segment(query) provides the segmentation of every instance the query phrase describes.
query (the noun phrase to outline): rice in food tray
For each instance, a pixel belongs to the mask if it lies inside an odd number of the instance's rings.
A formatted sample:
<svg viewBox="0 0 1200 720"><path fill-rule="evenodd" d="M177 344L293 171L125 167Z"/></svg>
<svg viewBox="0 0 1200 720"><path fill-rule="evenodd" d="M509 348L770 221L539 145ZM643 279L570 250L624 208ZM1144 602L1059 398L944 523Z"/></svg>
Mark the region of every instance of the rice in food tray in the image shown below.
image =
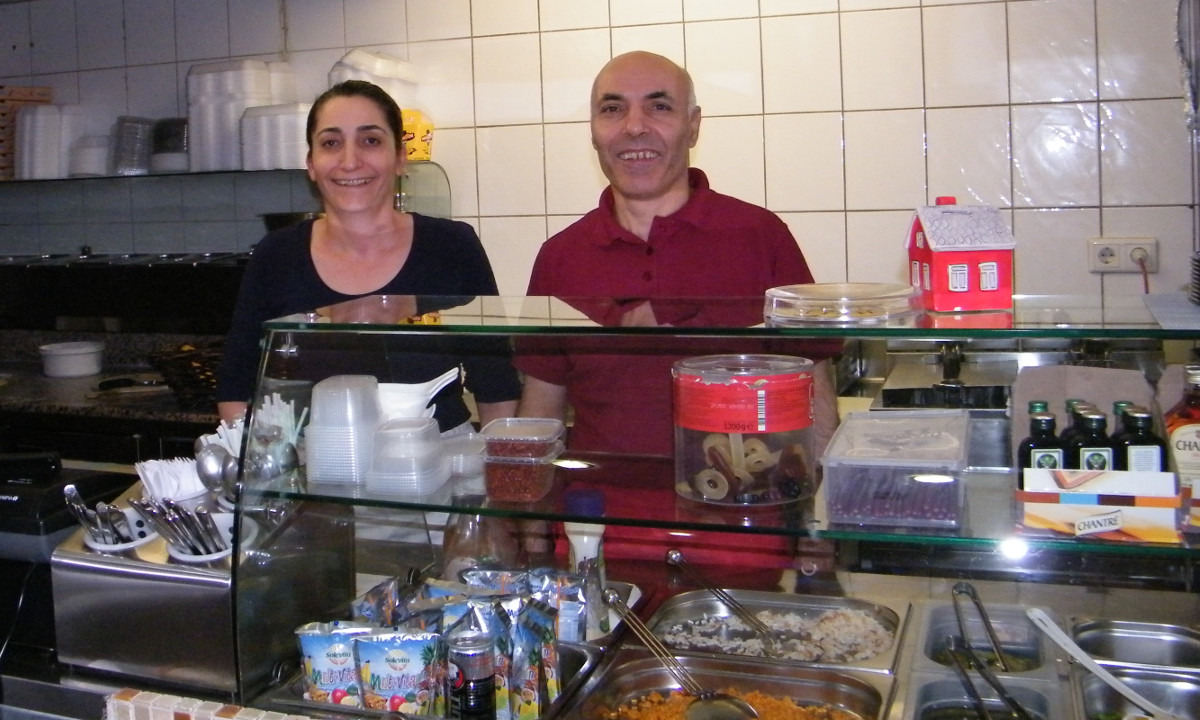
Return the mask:
<svg viewBox="0 0 1200 720"><path fill-rule="evenodd" d="M803 705L788 697L779 697L759 691L742 692L731 688L726 688L721 691L744 699L758 712L759 720L860 720L856 715L845 710L826 705ZM686 710L695 698L679 691L673 691L665 694L657 692L624 703L607 716L606 720L684 720Z"/></svg>
<svg viewBox="0 0 1200 720"><path fill-rule="evenodd" d="M894 632L886 627L873 614L850 608L838 608L824 611L814 617L796 612L763 610L755 614L766 625L779 633L780 651L776 658L810 662L845 663L869 659L889 649L894 641ZM673 624L659 634L665 644L680 650L691 650L760 657L766 656L763 643L741 620L733 616L707 615L701 618Z"/></svg>

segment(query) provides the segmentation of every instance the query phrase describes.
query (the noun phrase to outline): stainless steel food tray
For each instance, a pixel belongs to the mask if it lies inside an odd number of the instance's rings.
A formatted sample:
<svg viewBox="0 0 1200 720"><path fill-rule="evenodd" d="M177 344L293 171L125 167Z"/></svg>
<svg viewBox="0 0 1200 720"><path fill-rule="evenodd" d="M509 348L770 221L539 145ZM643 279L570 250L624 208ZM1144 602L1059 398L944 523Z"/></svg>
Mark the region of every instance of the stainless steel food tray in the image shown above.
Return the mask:
<svg viewBox="0 0 1200 720"><path fill-rule="evenodd" d="M880 717L887 704L894 677L884 673L797 666L746 659L677 655L680 661L703 687L710 689L734 689L747 692L754 690L780 697L789 697L803 704L826 704L845 710L860 720L873 720ZM626 645L618 648L564 708L559 716L582 720L607 720L623 703L656 692L663 694L679 688L677 681L644 647Z"/></svg>
<svg viewBox="0 0 1200 720"><path fill-rule="evenodd" d="M758 658L771 663L836 668L849 668L889 673L894 671L908 612L907 605L900 613L888 607L863 600L840 597L800 595L765 591L726 590L752 612L768 611L794 613L806 619L815 617L827 611L846 609L862 611L878 621L894 635L891 646L874 657L851 662L808 661ZM697 590L681 593L665 601L648 621L649 626L660 638L669 627L680 623L695 622L708 617L730 617L733 613L709 591ZM691 655L705 655L713 657L744 657L734 653L677 648L679 653ZM750 639L755 636L749 631L730 635L730 639Z"/></svg>
<svg viewBox="0 0 1200 720"><path fill-rule="evenodd" d="M392 717L402 717L401 713L390 713L380 710L372 710L356 706L347 706L315 702L304 699L304 680L298 672L287 681L269 691L255 701L256 705L268 705L270 709L289 712L302 711L315 717L322 717L330 715L372 718L387 716ZM597 646L578 643L559 643L559 648L563 683L560 695L542 717L561 717L563 709L588 679L604 652Z"/></svg>
<svg viewBox="0 0 1200 720"><path fill-rule="evenodd" d="M974 705L961 684L951 670L944 673L915 673L903 679L906 689L903 697L895 700L888 717L894 720L933 720L940 717L947 717L944 713L953 709L962 709L967 712L951 716L975 718ZM1069 684L1026 678L1006 678L1003 683L1007 691L1035 720L1070 720L1076 717L1074 697ZM972 682L995 718L1009 718L1008 710L993 689L979 678L977 674L972 673Z"/></svg>
<svg viewBox="0 0 1200 720"><path fill-rule="evenodd" d="M1157 670L1126 668L1110 668L1111 673L1147 699L1164 709L1186 720L1200 720L1200 675L1192 673L1174 673L1165 669ZM1089 718L1136 715L1141 715L1143 711L1091 673L1078 668L1077 677L1080 693L1080 717Z"/></svg>
<svg viewBox="0 0 1200 720"><path fill-rule="evenodd" d="M1200 631L1177 625L1132 621L1072 618L1069 632L1077 644L1100 664L1113 667L1164 669L1177 673L1182 672L1200 676Z"/></svg>
<svg viewBox="0 0 1200 720"><path fill-rule="evenodd" d="M987 604L986 609L991 623L995 629L1003 651L1013 660L1023 664L1005 673L993 666L994 673L1005 683L1010 678L1021 678L1051 682L1060 682L1067 674L1063 653L1027 618L1025 606L998 604ZM959 632L953 602L927 602L917 606L914 612L920 619L915 623L910 668L915 673L945 674L953 680L952 670L947 656L939 654L945 649L947 636L958 636ZM990 647L982 623L971 608L965 608L968 639L971 646L983 656ZM1043 609L1053 618L1062 625L1052 611Z"/></svg>

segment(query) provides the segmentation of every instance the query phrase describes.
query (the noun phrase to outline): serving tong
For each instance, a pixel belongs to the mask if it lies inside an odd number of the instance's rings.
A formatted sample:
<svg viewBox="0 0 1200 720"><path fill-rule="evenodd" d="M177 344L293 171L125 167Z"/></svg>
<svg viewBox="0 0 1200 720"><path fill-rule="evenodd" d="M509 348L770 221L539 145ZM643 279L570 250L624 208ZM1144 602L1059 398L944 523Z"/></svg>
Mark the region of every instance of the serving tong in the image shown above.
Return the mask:
<svg viewBox="0 0 1200 720"><path fill-rule="evenodd" d="M975 670L1019 720L1033 720L1032 716L1017 701L972 647L967 630L961 598L966 597L971 601L978 615L1001 672L1011 672L1011 665L1005 656L998 638L984 606L974 586L967 582L958 582L952 589L952 599L959 635L949 635L946 640L946 649L957 677L983 720L992 720L993 716L969 675L968 669Z"/></svg>
<svg viewBox="0 0 1200 720"><path fill-rule="evenodd" d="M718 587L692 568L678 549L669 549L666 554L667 563L680 569L695 583L711 593L753 631L764 644L764 652L769 657L778 657L781 652L779 641L774 631L727 591Z"/></svg>
<svg viewBox="0 0 1200 720"><path fill-rule="evenodd" d="M729 694L706 689L697 681L680 661L625 603L614 588L606 588L603 594L604 602L614 609L622 620L680 684L683 691L694 698L685 711L685 720L753 720L759 717L758 712L744 700Z"/></svg>
<svg viewBox="0 0 1200 720"><path fill-rule="evenodd" d="M229 549L229 545L216 525L207 507L201 505L191 510L170 499L142 499L130 498L130 505L168 542L182 552L194 555L207 555L224 551Z"/></svg>

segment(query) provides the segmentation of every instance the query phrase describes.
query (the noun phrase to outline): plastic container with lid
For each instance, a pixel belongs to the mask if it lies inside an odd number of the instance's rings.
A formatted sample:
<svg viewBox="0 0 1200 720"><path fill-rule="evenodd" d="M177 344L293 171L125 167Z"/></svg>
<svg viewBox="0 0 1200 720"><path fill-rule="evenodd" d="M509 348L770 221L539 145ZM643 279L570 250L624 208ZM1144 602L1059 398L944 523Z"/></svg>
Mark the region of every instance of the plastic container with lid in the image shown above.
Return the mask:
<svg viewBox="0 0 1200 720"><path fill-rule="evenodd" d="M450 460L451 471L454 476L467 477L483 474L483 457L485 445L478 433L473 432L444 439L445 451Z"/></svg>
<svg viewBox="0 0 1200 720"><path fill-rule="evenodd" d="M804 358L784 355L706 355L682 360L673 365L675 420L675 472L677 494L705 502L728 505L774 504L789 502L812 494L815 488L815 469L811 448L813 361Z"/></svg>
<svg viewBox="0 0 1200 720"><path fill-rule="evenodd" d="M850 325L879 323L914 316L920 308L920 298L916 288L909 285L877 283L815 283L784 286L769 289L765 295L764 316L768 326L781 326L823 324Z"/></svg>
<svg viewBox="0 0 1200 720"><path fill-rule="evenodd" d="M843 524L932 528L958 528L963 520L965 495L962 474L967 467L969 415L967 410L917 410L913 411L857 412L847 415L832 438L822 459L829 522Z"/></svg>
<svg viewBox="0 0 1200 720"><path fill-rule="evenodd" d="M367 490L412 494L425 494L434 492L444 485L451 475L449 458L444 452L444 448L436 420L429 418L403 418L386 421L376 429L373 439L373 456L371 466L366 476Z"/></svg>
<svg viewBox="0 0 1200 720"><path fill-rule="evenodd" d="M553 418L499 418L488 423L481 431L481 436L485 443L487 456L494 457L538 458L548 455L558 444L561 452L561 443L557 443L564 431L563 421Z"/></svg>
<svg viewBox="0 0 1200 720"><path fill-rule="evenodd" d="M417 74L416 67L410 63L385 53L355 49L350 49L331 69L328 75L328 83L332 86L349 79L364 80L374 83L387 91L402 109L415 105L417 85Z"/></svg>
<svg viewBox="0 0 1200 720"><path fill-rule="evenodd" d="M195 64L189 67L187 78L188 101L194 103L203 99L222 99L247 95L258 95L271 97L271 74L268 64L263 61L247 59L231 60Z"/></svg>
<svg viewBox="0 0 1200 720"><path fill-rule="evenodd" d="M485 492L490 501L525 503L541 500L549 493L553 485L555 473L555 462L563 450L563 442L555 440L550 445L548 452L536 457L517 455L486 455L484 461Z"/></svg>
<svg viewBox="0 0 1200 720"><path fill-rule="evenodd" d="M49 377L63 378L92 376L101 372L104 344L96 341L77 341L73 342L52 343L40 346L39 350L42 360L44 374Z"/></svg>

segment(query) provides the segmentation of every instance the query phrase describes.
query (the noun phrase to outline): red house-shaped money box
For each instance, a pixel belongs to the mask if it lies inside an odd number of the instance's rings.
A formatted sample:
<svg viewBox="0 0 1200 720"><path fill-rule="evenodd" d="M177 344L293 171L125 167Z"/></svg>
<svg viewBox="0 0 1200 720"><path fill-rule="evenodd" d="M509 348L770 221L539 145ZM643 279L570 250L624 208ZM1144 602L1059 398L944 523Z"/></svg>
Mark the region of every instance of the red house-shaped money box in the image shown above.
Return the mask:
<svg viewBox="0 0 1200 720"><path fill-rule="evenodd" d="M953 198L939 197L936 205L916 208L906 241L912 285L920 291L925 309L938 312L954 312L984 310L1007 310L1012 308L1014 239L1007 225L996 208L988 206L958 206Z"/></svg>

